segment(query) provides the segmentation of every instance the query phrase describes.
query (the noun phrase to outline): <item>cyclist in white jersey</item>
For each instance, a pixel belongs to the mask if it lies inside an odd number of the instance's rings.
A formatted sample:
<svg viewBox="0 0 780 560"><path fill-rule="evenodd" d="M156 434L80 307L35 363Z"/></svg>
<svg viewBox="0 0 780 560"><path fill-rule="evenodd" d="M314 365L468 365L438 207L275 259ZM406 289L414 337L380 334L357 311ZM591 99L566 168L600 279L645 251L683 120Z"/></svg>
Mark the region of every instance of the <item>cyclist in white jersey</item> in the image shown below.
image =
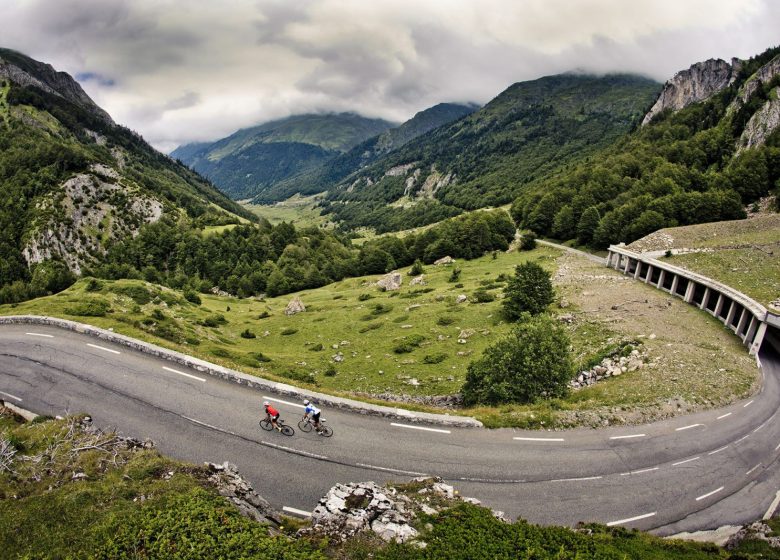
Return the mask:
<svg viewBox="0 0 780 560"><path fill-rule="evenodd" d="M305 420L307 416L311 418L312 423L319 434L321 430L320 423L320 418L321 410L315 406L307 399L303 401L305 407L305 411L302 419Z"/></svg>

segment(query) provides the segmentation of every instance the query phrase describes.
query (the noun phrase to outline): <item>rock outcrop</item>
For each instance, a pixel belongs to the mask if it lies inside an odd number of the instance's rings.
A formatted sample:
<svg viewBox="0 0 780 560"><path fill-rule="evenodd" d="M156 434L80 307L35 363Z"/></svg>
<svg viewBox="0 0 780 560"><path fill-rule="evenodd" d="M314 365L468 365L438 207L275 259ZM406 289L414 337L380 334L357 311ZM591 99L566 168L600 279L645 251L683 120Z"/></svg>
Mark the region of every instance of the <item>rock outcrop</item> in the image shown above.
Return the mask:
<svg viewBox="0 0 780 560"><path fill-rule="evenodd" d="M766 143L767 139L780 125L780 87L773 89L772 97L750 118L738 142L737 153L741 152L742 150L760 146Z"/></svg>
<svg viewBox="0 0 780 560"><path fill-rule="evenodd" d="M306 311L306 308L301 299L297 295L288 303L284 311L285 315L290 316Z"/></svg>
<svg viewBox="0 0 780 560"><path fill-rule="evenodd" d="M666 109L679 110L693 103L705 100L726 87L733 82L742 65L739 59L732 59L732 64L720 59L712 59L694 64L689 69L678 72L673 78L667 81L658 99L644 118L642 124L646 125L657 115Z"/></svg>
<svg viewBox="0 0 780 560"><path fill-rule="evenodd" d="M217 490L220 494L234 504L244 516L259 522L278 526L282 523L280 516L270 505L266 500L256 493L251 484L240 475L236 466L230 463L217 464L205 462L208 475L207 479Z"/></svg>
<svg viewBox="0 0 780 560"><path fill-rule="evenodd" d="M446 256L437 260L432 264L437 265L447 265L456 263L455 259L450 256Z"/></svg>
<svg viewBox="0 0 780 560"><path fill-rule="evenodd" d="M377 286L381 289L387 291L391 291L400 289L403 280L401 273L397 272L391 272L384 276L377 282Z"/></svg>

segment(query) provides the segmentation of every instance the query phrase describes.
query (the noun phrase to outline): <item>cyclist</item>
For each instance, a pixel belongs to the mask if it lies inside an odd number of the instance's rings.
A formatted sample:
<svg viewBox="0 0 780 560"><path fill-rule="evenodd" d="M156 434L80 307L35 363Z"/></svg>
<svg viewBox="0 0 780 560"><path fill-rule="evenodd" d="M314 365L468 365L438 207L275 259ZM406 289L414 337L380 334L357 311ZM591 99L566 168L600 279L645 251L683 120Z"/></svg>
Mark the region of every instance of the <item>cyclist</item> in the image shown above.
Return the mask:
<svg viewBox="0 0 780 560"><path fill-rule="evenodd" d="M281 427L277 423L280 416L279 411L274 408L268 401L264 401L263 406L268 419L271 421L273 427L279 431L281 431Z"/></svg>
<svg viewBox="0 0 780 560"><path fill-rule="evenodd" d="M313 425L318 433L322 432L321 431L320 422L320 409L315 406L306 398L303 402L306 408L302 419L305 420L309 416Z"/></svg>

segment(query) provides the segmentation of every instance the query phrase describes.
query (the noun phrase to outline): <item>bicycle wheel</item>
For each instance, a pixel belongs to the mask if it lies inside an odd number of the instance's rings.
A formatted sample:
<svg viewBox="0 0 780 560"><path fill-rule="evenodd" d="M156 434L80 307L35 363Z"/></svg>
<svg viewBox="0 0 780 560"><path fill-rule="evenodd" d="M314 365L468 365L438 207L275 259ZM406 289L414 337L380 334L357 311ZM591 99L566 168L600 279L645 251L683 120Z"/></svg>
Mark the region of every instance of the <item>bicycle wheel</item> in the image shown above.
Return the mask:
<svg viewBox="0 0 780 560"><path fill-rule="evenodd" d="M326 425L322 425L321 428L320 435L324 437L331 437L333 434L333 429Z"/></svg>
<svg viewBox="0 0 780 560"><path fill-rule="evenodd" d="M264 419L259 422L259 424L263 430L269 431L272 430L273 426L271 422L267 419Z"/></svg>
<svg viewBox="0 0 780 560"><path fill-rule="evenodd" d="M291 426L285 425L283 425L281 431L282 434L286 436L291 436L295 434L294 430Z"/></svg>
<svg viewBox="0 0 780 560"><path fill-rule="evenodd" d="M303 420L302 420L298 422L298 424L299 428L304 432L309 432L312 430L312 426L310 422Z"/></svg>

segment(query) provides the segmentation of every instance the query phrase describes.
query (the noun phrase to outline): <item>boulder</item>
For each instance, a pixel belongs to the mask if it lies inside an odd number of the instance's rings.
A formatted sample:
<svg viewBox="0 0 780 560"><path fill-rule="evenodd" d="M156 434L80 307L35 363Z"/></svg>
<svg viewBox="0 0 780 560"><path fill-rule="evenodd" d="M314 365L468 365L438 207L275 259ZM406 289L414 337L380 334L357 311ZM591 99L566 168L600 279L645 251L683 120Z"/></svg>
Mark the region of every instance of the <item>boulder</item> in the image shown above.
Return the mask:
<svg viewBox="0 0 780 560"><path fill-rule="evenodd" d="M434 262L434 265L446 265L453 264L457 261L450 256L446 256L439 259Z"/></svg>
<svg viewBox="0 0 780 560"><path fill-rule="evenodd" d="M301 300L297 295L290 301L286 307L285 311L285 315L290 316L294 315L298 313L305 312L306 310L305 306Z"/></svg>
<svg viewBox="0 0 780 560"><path fill-rule="evenodd" d="M456 297L455 303L458 304L466 302L468 299L466 295L465 294L461 294Z"/></svg>
<svg viewBox="0 0 780 560"><path fill-rule="evenodd" d="M227 462L221 464L205 463L208 476L207 480L215 487L220 494L236 505L242 515L261 523L269 523L277 527L281 524L281 519L279 515L270 505L267 501L255 492L251 484L240 475L235 465Z"/></svg>
<svg viewBox="0 0 780 560"><path fill-rule="evenodd" d="M391 291L400 289L402 282L402 277L401 273L397 272L391 272L382 277L377 283L378 287L387 291Z"/></svg>
<svg viewBox="0 0 780 560"><path fill-rule="evenodd" d="M412 278L410 282L410 286L422 285L426 285L426 283L424 279L424 274L419 275L419 276Z"/></svg>

